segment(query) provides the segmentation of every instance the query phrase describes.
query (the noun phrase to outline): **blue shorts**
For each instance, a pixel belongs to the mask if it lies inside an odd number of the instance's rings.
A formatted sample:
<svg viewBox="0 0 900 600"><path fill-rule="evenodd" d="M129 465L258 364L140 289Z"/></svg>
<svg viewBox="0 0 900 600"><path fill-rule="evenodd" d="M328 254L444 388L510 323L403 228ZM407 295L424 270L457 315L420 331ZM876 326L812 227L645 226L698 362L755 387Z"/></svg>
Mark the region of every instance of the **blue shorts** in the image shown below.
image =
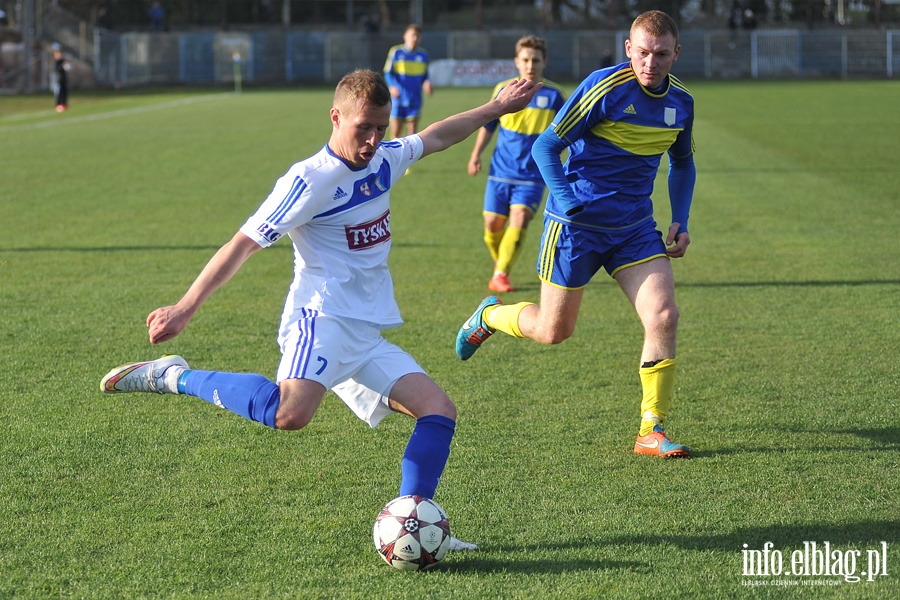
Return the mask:
<svg viewBox="0 0 900 600"><path fill-rule="evenodd" d="M484 212L506 216L509 216L511 206L521 206L526 208L534 215L538 210L542 200L545 187L543 182L515 182L489 177L485 190L484 203Z"/></svg>
<svg viewBox="0 0 900 600"><path fill-rule="evenodd" d="M395 102L392 106L390 118L393 119L398 119L406 121L410 121L419 118L421 111L421 105L415 106L408 105L403 107Z"/></svg>
<svg viewBox="0 0 900 600"><path fill-rule="evenodd" d="M563 289L583 289L602 266L612 276L621 269L659 257L668 257L662 235L656 228L656 222L649 217L637 225L624 230L592 231L573 227L545 217L543 233L537 267L540 280Z"/></svg>

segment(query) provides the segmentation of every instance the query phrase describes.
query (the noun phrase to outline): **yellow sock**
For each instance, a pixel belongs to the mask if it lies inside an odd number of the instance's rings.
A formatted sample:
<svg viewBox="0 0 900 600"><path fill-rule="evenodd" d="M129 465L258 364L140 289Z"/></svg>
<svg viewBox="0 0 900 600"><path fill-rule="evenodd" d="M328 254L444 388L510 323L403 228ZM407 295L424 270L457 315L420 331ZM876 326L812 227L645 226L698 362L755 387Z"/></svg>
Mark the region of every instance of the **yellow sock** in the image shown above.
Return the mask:
<svg viewBox="0 0 900 600"><path fill-rule="evenodd" d="M643 396L641 404L641 422L639 435L643 436L649 434L655 425L659 424L667 417L674 395L675 373L675 359L665 359L651 367L643 367L639 370L643 391Z"/></svg>
<svg viewBox="0 0 900 600"><path fill-rule="evenodd" d="M503 233L502 238L499 243L497 256L495 259L496 264L495 271L509 273L511 267L518 256L525 238L525 230L518 227L507 227Z"/></svg>
<svg viewBox="0 0 900 600"><path fill-rule="evenodd" d="M483 240L488 248L492 258L496 264L498 259L500 246L504 233L503 229L497 232L492 232L485 228Z"/></svg>
<svg viewBox="0 0 900 600"><path fill-rule="evenodd" d="M492 329L497 331L501 331L511 336L519 338L525 338L519 329L518 322L520 313L528 306L534 304L530 302L522 302L512 305L504 305L500 304L488 307L484 311L482 317L486 325Z"/></svg>

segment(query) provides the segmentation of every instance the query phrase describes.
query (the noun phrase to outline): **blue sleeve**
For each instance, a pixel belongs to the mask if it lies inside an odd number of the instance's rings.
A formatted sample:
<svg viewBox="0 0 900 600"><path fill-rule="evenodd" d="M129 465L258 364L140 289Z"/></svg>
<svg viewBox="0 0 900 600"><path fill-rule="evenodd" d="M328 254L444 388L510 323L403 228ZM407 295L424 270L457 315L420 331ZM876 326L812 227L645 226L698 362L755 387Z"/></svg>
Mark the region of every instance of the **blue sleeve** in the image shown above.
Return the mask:
<svg viewBox="0 0 900 600"><path fill-rule="evenodd" d="M680 223L678 234L688 231L688 220L696 178L696 169L693 159L693 153L682 157L673 157L670 153L669 158L670 164L668 174L668 185L672 216L672 222Z"/></svg>
<svg viewBox="0 0 900 600"><path fill-rule="evenodd" d="M389 87L396 86L397 84L394 75L394 68L393 68L395 56L395 48L392 48L389 52L383 70L383 76Z"/></svg>
<svg viewBox="0 0 900 600"><path fill-rule="evenodd" d="M560 139L551 126L541 134L535 142L532 149L532 155L549 190L554 199L564 211L566 215L570 216L582 211L584 206L575 196L566 177L560 157L561 153L567 146L564 140Z"/></svg>

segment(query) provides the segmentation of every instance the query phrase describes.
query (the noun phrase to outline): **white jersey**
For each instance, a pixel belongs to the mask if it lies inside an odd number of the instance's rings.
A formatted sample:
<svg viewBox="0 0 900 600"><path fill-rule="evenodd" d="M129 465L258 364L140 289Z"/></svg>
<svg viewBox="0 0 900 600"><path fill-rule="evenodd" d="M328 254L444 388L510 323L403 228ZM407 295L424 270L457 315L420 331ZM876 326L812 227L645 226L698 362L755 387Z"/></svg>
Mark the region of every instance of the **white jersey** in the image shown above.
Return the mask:
<svg viewBox="0 0 900 600"><path fill-rule="evenodd" d="M402 323L388 267L388 256L391 244L389 195L391 187L423 154L423 143L417 135L381 142L368 166L355 170L325 147L315 155L294 165L278 180L269 196L239 230L265 248L285 234L292 239L295 257L294 278L287 297L281 322L281 336L299 319L302 309L312 309L331 316L363 320L379 328L395 327Z"/></svg>

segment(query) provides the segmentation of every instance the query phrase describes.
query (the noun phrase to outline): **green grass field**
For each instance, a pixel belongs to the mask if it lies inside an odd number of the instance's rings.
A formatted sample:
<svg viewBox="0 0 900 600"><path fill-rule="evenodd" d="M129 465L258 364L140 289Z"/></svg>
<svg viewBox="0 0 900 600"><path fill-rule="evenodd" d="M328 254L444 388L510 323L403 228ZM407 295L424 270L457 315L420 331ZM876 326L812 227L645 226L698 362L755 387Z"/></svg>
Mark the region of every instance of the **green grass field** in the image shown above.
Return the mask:
<svg viewBox="0 0 900 600"><path fill-rule="evenodd" d="M480 544L479 552L450 555L435 571L411 575L388 568L372 549L371 526L379 507L396 495L401 457L413 423L396 415L372 431L330 394L312 424L301 432L273 431L187 396L102 395L98 379L115 364L179 352L197 368L259 372L272 378L279 357L275 334L293 263L288 242L259 254L202 308L184 334L161 347L150 347L143 320L153 308L176 301L216 249L233 234L291 164L317 151L327 139L331 90L305 89L221 93L215 90L74 95L67 114L52 113L52 97L0 99L0 598L731 598L738 597L887 598L900 596L900 428L896 420L900 382L900 171L897 167L897 82L689 83L695 96L698 182L691 221L692 247L675 266L681 313L677 397L667 431L696 451L689 461L659 461L630 453L638 423L640 326L620 290L604 274L588 287L575 337L551 348L498 335L466 364L454 357L456 329L485 294L491 265L481 239L482 178L464 173L472 140L418 164L393 190L393 274L406 324L386 336L411 352L458 404L460 418L449 464L437 493L459 537ZM785 569L805 542L828 543L846 559L861 554L854 573L867 570L867 557L886 548L884 574L853 583L840 576L744 576L744 550L761 550L767 541L783 556ZM521 288L508 301L537 300L539 286L534 270L540 231L537 222L511 278ZM432 121L480 102L490 90L440 89L426 105L425 120ZM659 221L668 223L664 176L657 183Z"/></svg>

